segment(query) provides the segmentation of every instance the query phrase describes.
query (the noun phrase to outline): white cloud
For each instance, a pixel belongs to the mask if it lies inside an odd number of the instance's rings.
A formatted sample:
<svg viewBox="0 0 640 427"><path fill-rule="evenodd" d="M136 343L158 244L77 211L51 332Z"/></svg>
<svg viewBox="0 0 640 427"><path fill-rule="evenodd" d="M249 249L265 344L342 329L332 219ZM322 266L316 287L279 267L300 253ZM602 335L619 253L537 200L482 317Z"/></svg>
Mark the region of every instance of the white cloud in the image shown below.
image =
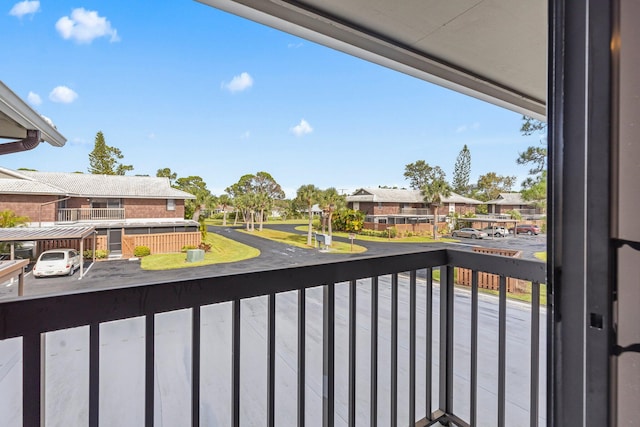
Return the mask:
<svg viewBox="0 0 640 427"><path fill-rule="evenodd" d="M291 128L290 127L290 131L299 137L313 132L313 128L311 126L306 120L302 119L299 124Z"/></svg>
<svg viewBox="0 0 640 427"><path fill-rule="evenodd" d="M297 43L290 43L286 46L290 49L294 49L301 48L303 45L302 41Z"/></svg>
<svg viewBox="0 0 640 427"><path fill-rule="evenodd" d="M222 88L226 89L233 93L239 91L243 91L253 86L253 79L246 71L237 76L234 76L232 80L228 83L222 82Z"/></svg>
<svg viewBox="0 0 640 427"><path fill-rule="evenodd" d="M38 94L31 91L30 91L27 96L27 99L29 103L35 106L38 106L42 104L42 100L40 96Z"/></svg>
<svg viewBox="0 0 640 427"><path fill-rule="evenodd" d="M156 134L153 132L152 132L147 135L147 137L148 139L153 140L156 138Z"/></svg>
<svg viewBox="0 0 640 427"><path fill-rule="evenodd" d="M58 86L53 89L49 95L49 99L54 102L61 103L71 103L77 99L78 95L76 92L66 86Z"/></svg>
<svg viewBox="0 0 640 427"><path fill-rule="evenodd" d="M40 1L32 1L26 0L17 3L13 6L8 15L15 16L21 18L26 15L32 15L40 10Z"/></svg>
<svg viewBox="0 0 640 427"><path fill-rule="evenodd" d="M240 135L240 139L249 139L251 135L250 131L246 131L244 132Z"/></svg>
<svg viewBox="0 0 640 427"><path fill-rule="evenodd" d="M59 19L55 26L60 35L65 39L71 39L79 43L91 43L95 38L104 37L110 37L110 42L115 42L120 41L116 29L112 28L110 22L104 17L100 17L96 11L89 11L82 8L76 8L71 12L71 17L65 16Z"/></svg>

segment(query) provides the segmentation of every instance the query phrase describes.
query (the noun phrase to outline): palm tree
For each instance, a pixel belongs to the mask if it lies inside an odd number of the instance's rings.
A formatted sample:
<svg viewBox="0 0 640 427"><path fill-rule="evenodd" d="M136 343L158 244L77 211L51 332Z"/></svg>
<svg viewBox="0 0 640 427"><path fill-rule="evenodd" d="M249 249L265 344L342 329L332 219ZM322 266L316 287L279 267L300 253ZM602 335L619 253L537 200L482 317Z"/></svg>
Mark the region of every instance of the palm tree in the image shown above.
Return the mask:
<svg viewBox="0 0 640 427"><path fill-rule="evenodd" d="M31 221L28 216L18 216L14 211L10 210L4 210L0 212L0 228L4 228L19 227L24 226ZM10 245L9 243L0 243L0 252L5 252Z"/></svg>
<svg viewBox="0 0 640 427"><path fill-rule="evenodd" d="M332 236L332 219L334 212L344 207L346 203L345 197L339 194L337 190L333 186L323 191L322 198L324 208L323 209L327 214L328 228L328 232L329 236Z"/></svg>
<svg viewBox="0 0 640 427"><path fill-rule="evenodd" d="M222 207L223 213L223 221L222 225L226 227L227 213L227 207L231 206L232 204L232 200L229 195L225 194L223 194L218 197L218 204Z"/></svg>
<svg viewBox="0 0 640 427"><path fill-rule="evenodd" d="M449 185L443 177L438 177L431 180L422 187L421 192L425 202L434 208L434 239L438 238L437 232L438 210L442 201L442 197L449 197L451 194L451 189Z"/></svg>
<svg viewBox="0 0 640 427"><path fill-rule="evenodd" d="M321 190L314 185L308 184L309 185L304 185L298 188L296 197L296 201L301 205L307 207L309 220L308 226L307 243L308 246L312 246L312 233L313 215L312 208L314 204L318 201L321 191Z"/></svg>
<svg viewBox="0 0 640 427"><path fill-rule="evenodd" d="M4 210L0 212L0 228L6 228L17 227L25 225L30 222L29 217L23 216L18 216L14 211L10 210Z"/></svg>

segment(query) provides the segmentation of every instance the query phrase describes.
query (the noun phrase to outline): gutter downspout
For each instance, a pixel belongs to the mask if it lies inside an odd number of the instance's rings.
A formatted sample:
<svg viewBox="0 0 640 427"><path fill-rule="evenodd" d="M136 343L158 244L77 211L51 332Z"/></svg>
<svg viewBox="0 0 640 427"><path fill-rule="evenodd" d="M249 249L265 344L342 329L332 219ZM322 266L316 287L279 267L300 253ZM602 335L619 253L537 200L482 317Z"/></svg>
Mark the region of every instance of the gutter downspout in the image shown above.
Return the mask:
<svg viewBox="0 0 640 427"><path fill-rule="evenodd" d="M34 148L39 145L40 141L40 136L41 134L39 130L27 129L27 137L18 141L0 144L0 155L8 154L26 151L30 150Z"/></svg>

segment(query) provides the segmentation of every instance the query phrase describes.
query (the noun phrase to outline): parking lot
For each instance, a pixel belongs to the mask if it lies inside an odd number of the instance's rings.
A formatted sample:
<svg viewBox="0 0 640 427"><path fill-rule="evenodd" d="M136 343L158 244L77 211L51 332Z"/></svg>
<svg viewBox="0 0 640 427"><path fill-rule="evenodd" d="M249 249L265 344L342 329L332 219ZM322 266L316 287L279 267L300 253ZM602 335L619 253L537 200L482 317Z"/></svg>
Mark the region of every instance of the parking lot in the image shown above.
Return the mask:
<svg viewBox="0 0 640 427"><path fill-rule="evenodd" d="M460 239L456 242L428 243L420 244L373 242L362 241L357 243L368 247L368 251L361 254L346 255L320 254L318 251L292 247L257 237L242 234L236 238L259 249L262 253L259 257L232 264L216 264L207 266L164 271L148 271L140 269L140 260L119 260L91 262L86 260L83 265L84 275L81 279L79 270L72 276L49 277L37 279L27 270L25 278L25 296L30 296L91 290L110 287L127 286L173 281L258 270L320 262L337 257L341 258L388 254L411 250L424 250L448 247L463 250L471 250L477 246L521 251L523 259L535 259L535 253L546 251L546 235L510 235L506 237L491 237L484 239ZM18 297L17 280L0 284L0 298ZM233 230L219 228L215 231L231 238L236 237Z"/></svg>

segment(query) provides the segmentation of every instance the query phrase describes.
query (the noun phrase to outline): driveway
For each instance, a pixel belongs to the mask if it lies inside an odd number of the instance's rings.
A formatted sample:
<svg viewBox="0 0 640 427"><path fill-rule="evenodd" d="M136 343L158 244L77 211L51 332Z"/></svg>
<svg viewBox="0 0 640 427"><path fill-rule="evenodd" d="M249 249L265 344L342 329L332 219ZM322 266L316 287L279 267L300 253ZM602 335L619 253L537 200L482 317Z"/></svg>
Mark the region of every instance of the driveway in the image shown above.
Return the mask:
<svg viewBox="0 0 640 427"><path fill-rule="evenodd" d="M85 277L80 280L79 275L36 279L29 273L25 279L25 295L40 295L114 287L170 282L190 279L242 273L277 268L322 263L331 260L342 260L373 256L398 254L420 250L434 250L448 248L471 251L474 246L492 247L522 250L524 259L535 259L533 253L546 250L546 240L544 236L523 236L478 240L464 239L454 243L443 242L433 243L401 243L360 241L356 239L354 243L367 247L367 252L354 254L334 254L296 247L258 237L250 234L239 232L237 227L209 227L209 231L256 248L260 250L260 256L245 261L163 271L148 271L140 269L140 262L136 260L115 260L92 263L88 261L84 265ZM17 297L17 283L0 285L0 298ZM264 227L303 235L307 233L295 230L296 225L280 224L269 224ZM334 236L334 240L349 243L348 239Z"/></svg>

